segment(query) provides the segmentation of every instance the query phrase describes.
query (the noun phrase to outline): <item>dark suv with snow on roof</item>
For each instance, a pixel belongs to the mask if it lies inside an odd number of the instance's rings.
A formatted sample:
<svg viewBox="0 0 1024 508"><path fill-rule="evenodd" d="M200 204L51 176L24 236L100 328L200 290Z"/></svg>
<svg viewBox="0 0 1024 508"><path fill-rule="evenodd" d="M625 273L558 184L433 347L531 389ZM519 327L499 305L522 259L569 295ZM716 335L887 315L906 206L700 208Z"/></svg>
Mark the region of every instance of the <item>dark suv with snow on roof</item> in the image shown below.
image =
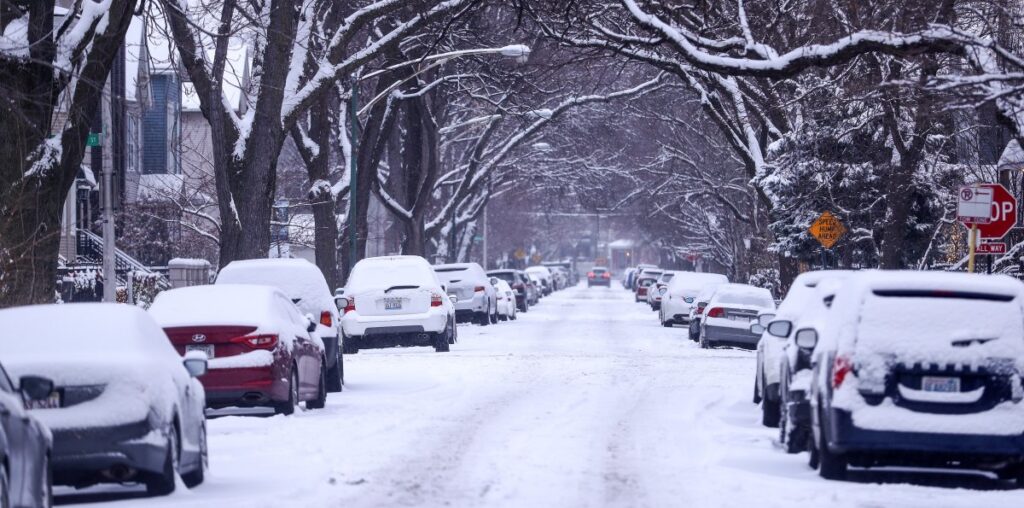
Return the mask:
<svg viewBox="0 0 1024 508"><path fill-rule="evenodd" d="M1024 371L1024 284L1009 277L957 273L873 271L854 275L837 291L819 337L814 331L796 339L804 348L816 343L812 358L814 370L810 396L812 421L811 462L824 478L843 479L848 467L903 466L954 467L987 470L1024 487L1024 390L1021 376Z"/></svg>

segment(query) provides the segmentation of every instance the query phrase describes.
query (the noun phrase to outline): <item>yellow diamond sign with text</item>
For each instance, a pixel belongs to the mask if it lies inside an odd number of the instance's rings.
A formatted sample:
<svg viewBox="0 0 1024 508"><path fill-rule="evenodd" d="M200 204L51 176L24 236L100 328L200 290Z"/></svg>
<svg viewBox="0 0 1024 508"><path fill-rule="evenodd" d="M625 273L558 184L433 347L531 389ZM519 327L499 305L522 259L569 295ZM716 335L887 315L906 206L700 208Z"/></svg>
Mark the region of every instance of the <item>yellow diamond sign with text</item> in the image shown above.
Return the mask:
<svg viewBox="0 0 1024 508"><path fill-rule="evenodd" d="M824 211L812 224L809 229L810 234L822 244L826 249L830 249L847 231L847 230L840 220L828 211Z"/></svg>

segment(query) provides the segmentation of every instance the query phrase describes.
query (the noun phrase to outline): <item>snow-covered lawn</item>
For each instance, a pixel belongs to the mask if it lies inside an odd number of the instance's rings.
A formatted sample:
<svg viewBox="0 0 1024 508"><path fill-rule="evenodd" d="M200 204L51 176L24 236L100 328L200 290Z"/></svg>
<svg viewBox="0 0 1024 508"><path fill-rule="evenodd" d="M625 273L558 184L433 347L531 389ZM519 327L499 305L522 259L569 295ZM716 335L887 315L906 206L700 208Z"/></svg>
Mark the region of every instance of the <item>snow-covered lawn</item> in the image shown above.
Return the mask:
<svg viewBox="0 0 1024 508"><path fill-rule="evenodd" d="M735 350L702 350L686 339L686 328L663 329L647 305L632 303L632 295L614 283L612 288L572 288L548 297L518 320L489 327L463 326L451 353L436 353L430 348L373 350L346 357L346 390L330 396L326 410L265 418L230 416L209 421L211 473L203 486L162 499L141 499L129 488L105 487L76 492L60 488L58 502L93 502L119 506L229 507L478 506L553 507L597 506L777 507L1021 507L1024 494L977 475L895 472L853 472L851 482L825 482L806 466L806 454L788 456L774 446L776 430L760 427L758 408L752 404L754 353Z"/></svg>

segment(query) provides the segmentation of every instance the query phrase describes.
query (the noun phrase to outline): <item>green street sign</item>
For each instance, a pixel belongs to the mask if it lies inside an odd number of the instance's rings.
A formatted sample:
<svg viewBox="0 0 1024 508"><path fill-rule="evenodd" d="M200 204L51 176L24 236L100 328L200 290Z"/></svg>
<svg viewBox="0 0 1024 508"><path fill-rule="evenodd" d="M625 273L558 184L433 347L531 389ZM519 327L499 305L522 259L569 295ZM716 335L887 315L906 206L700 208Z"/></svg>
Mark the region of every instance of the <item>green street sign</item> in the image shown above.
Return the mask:
<svg viewBox="0 0 1024 508"><path fill-rule="evenodd" d="M89 147L96 147L101 145L100 133L96 133L90 132L87 137L86 144Z"/></svg>
<svg viewBox="0 0 1024 508"><path fill-rule="evenodd" d="M476 243L481 243L483 240L483 236L481 235L475 235L473 238L473 242Z"/></svg>

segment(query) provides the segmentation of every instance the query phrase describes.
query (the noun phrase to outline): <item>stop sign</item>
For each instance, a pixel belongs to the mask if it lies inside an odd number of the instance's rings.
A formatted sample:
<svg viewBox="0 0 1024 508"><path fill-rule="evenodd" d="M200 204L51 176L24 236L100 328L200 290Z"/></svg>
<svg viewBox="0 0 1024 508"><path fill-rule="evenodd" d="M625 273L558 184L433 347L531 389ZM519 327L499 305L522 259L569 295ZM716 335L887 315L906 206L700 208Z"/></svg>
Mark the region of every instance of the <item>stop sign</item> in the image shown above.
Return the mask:
<svg viewBox="0 0 1024 508"><path fill-rule="evenodd" d="M1017 200L1002 184L982 184L981 187L987 187L993 189L993 195L990 222L986 224L977 224L980 239L993 240L1003 239L1016 225L1018 219L1017 210Z"/></svg>

